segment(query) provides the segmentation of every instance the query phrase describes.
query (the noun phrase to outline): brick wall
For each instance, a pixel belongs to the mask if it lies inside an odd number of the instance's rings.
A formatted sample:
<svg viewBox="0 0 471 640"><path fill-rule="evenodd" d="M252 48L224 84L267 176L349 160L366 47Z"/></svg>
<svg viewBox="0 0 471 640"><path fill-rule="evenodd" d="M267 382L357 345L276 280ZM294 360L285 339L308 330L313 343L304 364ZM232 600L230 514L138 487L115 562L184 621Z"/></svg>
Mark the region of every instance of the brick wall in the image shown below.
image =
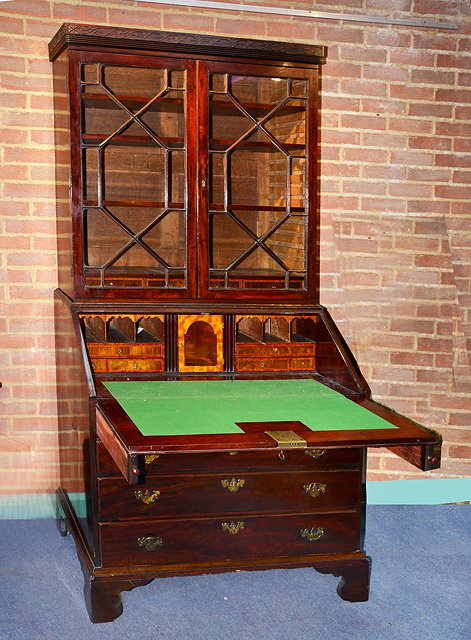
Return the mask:
<svg viewBox="0 0 471 640"><path fill-rule="evenodd" d="M1 214L0 329L1 335L0 492L8 493L43 491L57 482L52 292L55 286L55 225L51 77L46 44L62 22L70 21L315 42L329 46L328 62L323 71L322 156L322 302L330 309L356 356L378 400L443 433L445 443L443 468L424 476L385 451L370 455L370 479L471 476L471 371L470 210L471 153L471 52L470 9L468 0L401 0L392 4L386 0L298 1L264 0L264 4L408 17L425 18L459 23L459 31L411 28L181 8L117 0L15 0L0 5L0 46Z"/></svg>

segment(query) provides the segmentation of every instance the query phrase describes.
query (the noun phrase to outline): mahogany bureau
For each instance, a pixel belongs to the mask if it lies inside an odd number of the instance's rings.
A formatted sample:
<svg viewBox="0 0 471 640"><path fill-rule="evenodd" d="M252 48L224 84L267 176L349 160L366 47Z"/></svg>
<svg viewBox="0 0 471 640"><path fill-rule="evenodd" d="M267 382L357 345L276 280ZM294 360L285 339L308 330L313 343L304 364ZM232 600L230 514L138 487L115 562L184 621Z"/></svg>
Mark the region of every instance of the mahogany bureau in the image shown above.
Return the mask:
<svg viewBox="0 0 471 640"><path fill-rule="evenodd" d="M348 601L368 599L370 561L363 549L366 448L385 446L423 471L439 466L440 436L372 400L369 389L349 349L326 309L319 304L319 223L317 201L319 74L327 51L321 46L84 25L64 24L49 45L54 75L59 286L55 298L61 483L57 493L60 531L73 534L84 575L85 598L92 622L109 622L122 613L121 593L159 577L240 570L306 567L341 577L338 594Z"/></svg>

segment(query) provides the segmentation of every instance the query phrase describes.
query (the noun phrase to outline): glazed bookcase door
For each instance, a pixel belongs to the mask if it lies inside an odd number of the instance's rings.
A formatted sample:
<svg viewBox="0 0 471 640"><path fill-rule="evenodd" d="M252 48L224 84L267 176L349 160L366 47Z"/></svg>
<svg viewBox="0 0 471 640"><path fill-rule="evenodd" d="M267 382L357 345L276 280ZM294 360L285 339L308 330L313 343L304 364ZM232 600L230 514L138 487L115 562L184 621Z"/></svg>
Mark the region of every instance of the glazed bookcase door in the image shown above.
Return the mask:
<svg viewBox="0 0 471 640"><path fill-rule="evenodd" d="M317 300L316 232L315 228L316 200L315 170L316 156L316 70L243 64L200 63L199 76L200 99L199 103L201 168L200 182L201 198L199 237L201 242L200 285L202 295L218 298L272 298Z"/></svg>
<svg viewBox="0 0 471 640"><path fill-rule="evenodd" d="M77 264L76 285L85 297L186 297L194 295L196 277L194 267L194 198L191 191L195 183L194 175L195 131L194 63L186 60L138 56L80 53L74 67L76 88L73 94L75 118L79 123L77 138L72 145L80 171L78 187L73 195Z"/></svg>

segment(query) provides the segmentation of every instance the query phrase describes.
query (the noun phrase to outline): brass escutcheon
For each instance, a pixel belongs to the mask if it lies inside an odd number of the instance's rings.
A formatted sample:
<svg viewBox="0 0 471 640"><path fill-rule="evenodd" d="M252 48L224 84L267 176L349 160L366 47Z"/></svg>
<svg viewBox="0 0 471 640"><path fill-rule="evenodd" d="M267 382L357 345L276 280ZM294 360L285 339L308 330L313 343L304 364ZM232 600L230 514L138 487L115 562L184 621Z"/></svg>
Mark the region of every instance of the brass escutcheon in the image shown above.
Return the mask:
<svg viewBox="0 0 471 640"><path fill-rule="evenodd" d="M137 539L138 546L148 551L155 551L163 546L163 538L156 536L144 536Z"/></svg>
<svg viewBox="0 0 471 640"><path fill-rule="evenodd" d="M236 492L241 488L243 487L245 483L245 479L240 479L232 478L231 480L225 479L221 480L221 484L223 488L227 488L230 492Z"/></svg>
<svg viewBox="0 0 471 640"><path fill-rule="evenodd" d="M245 528L245 523L242 521L238 521L237 523L233 521L229 522L231 523L225 522L221 523L221 525L222 529L228 532L229 534L234 535L238 533L241 530Z"/></svg>
<svg viewBox="0 0 471 640"><path fill-rule="evenodd" d="M134 494L137 500L142 502L145 504L150 504L156 501L159 497L161 492L158 490L151 491L149 490L144 491L140 490L135 490Z"/></svg>
<svg viewBox="0 0 471 640"><path fill-rule="evenodd" d="M301 530L300 532L301 536L311 542L319 540L324 534L325 533L324 529L320 527L316 528L312 527L311 529L306 528Z"/></svg>
<svg viewBox="0 0 471 640"><path fill-rule="evenodd" d="M308 449L310 450L305 450L305 454L309 456L314 458L318 458L327 452L325 451L327 450L317 449Z"/></svg>
<svg viewBox="0 0 471 640"><path fill-rule="evenodd" d="M148 454L150 455L145 455L145 464L150 464L154 461L159 458L160 454Z"/></svg>
<svg viewBox="0 0 471 640"><path fill-rule="evenodd" d="M313 482L315 483L310 483L303 485L303 487L304 491L314 498L319 496L321 493L325 493L326 491L326 484L317 483Z"/></svg>

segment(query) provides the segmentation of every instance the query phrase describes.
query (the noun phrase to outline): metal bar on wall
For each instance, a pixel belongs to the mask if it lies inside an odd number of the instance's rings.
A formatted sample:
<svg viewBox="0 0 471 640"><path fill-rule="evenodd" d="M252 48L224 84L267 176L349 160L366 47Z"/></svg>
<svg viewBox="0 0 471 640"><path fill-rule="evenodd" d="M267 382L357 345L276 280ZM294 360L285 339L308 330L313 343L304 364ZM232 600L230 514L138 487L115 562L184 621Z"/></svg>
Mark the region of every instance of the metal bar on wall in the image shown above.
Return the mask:
<svg viewBox="0 0 471 640"><path fill-rule="evenodd" d="M292 9L268 6L259 6L247 4L236 4L225 2L218 2L210 0L136 0L139 2L150 2L160 4L184 6L189 7L258 13L275 14L288 16L357 22L387 25L394 25L453 30L459 29L459 25L451 23L437 22L426 20L407 18L393 18L363 14L350 14Z"/></svg>

